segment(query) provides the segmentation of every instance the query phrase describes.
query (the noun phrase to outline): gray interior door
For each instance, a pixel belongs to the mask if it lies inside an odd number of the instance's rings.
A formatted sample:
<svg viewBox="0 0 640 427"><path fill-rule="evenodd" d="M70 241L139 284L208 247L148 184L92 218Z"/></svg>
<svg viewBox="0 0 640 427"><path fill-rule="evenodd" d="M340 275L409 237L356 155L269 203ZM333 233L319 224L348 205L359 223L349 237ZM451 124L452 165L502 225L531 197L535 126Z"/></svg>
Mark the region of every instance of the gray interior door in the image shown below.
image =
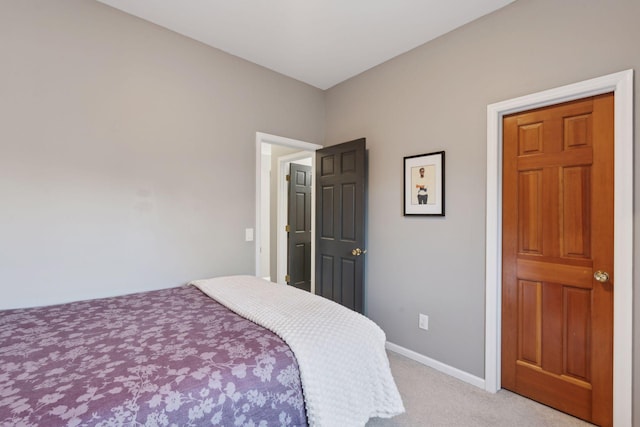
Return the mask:
<svg viewBox="0 0 640 427"><path fill-rule="evenodd" d="M312 178L311 167L292 163L290 167L289 182L288 217L289 230L288 235L288 284L304 290L310 291L311 285L311 194Z"/></svg>
<svg viewBox="0 0 640 427"><path fill-rule="evenodd" d="M363 312L363 296L365 237L365 187L366 181L365 138L321 149L316 152L316 274L316 294L328 298L358 312Z"/></svg>

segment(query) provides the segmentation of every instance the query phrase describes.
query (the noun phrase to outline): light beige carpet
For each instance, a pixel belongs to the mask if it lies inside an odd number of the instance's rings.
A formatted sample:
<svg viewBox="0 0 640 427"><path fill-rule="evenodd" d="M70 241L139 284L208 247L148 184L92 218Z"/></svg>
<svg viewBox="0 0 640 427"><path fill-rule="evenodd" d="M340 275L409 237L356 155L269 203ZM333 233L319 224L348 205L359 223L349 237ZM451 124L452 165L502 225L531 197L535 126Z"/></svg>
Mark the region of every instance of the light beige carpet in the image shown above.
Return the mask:
<svg viewBox="0 0 640 427"><path fill-rule="evenodd" d="M388 352L392 372L402 396L406 413L390 419L372 418L365 426L370 427L391 426L414 427L439 426L483 426L526 427L559 426L585 427L592 425L583 421L505 390L492 394L395 353Z"/></svg>

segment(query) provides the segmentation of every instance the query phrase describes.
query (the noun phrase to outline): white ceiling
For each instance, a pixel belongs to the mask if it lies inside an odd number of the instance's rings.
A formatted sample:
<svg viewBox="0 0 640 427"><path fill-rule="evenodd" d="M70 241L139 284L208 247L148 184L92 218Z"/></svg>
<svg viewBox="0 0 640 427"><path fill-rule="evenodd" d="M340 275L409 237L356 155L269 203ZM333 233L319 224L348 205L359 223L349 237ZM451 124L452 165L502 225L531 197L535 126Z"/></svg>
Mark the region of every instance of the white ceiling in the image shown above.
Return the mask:
<svg viewBox="0 0 640 427"><path fill-rule="evenodd" d="M351 77L510 3L515 0L190 0L186 1L168 0L97 0L111 6L247 60L322 89L327 89Z"/></svg>

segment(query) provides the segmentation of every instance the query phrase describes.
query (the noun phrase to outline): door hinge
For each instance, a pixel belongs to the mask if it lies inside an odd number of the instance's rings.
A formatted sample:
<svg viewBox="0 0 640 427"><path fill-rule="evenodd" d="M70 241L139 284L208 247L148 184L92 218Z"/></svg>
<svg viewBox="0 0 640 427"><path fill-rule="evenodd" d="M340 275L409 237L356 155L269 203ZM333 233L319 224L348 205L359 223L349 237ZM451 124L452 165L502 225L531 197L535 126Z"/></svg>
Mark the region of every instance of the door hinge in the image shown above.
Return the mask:
<svg viewBox="0 0 640 427"><path fill-rule="evenodd" d="M286 225L285 227L285 231L288 232L290 232L290 225Z"/></svg>
<svg viewBox="0 0 640 427"><path fill-rule="evenodd" d="M290 181L290 176L288 173L286 176L286 180L287 182Z"/></svg>
<svg viewBox="0 0 640 427"><path fill-rule="evenodd" d="M285 275L285 282L290 282L291 280L291 279L290 275L286 274L288 275Z"/></svg>

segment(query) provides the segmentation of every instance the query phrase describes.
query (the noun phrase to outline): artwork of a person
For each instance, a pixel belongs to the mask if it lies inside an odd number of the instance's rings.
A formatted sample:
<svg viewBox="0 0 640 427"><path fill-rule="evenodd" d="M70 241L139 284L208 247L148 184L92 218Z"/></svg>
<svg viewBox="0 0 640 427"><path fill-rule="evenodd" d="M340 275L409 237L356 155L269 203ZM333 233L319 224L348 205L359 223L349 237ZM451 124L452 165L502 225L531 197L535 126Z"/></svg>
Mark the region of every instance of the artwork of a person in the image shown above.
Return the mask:
<svg viewBox="0 0 640 427"><path fill-rule="evenodd" d="M428 191L427 180L425 176L425 171L424 167L420 167L419 172L420 176L416 179L416 183L415 185L417 189L417 200L419 205L427 205L428 195Z"/></svg>

